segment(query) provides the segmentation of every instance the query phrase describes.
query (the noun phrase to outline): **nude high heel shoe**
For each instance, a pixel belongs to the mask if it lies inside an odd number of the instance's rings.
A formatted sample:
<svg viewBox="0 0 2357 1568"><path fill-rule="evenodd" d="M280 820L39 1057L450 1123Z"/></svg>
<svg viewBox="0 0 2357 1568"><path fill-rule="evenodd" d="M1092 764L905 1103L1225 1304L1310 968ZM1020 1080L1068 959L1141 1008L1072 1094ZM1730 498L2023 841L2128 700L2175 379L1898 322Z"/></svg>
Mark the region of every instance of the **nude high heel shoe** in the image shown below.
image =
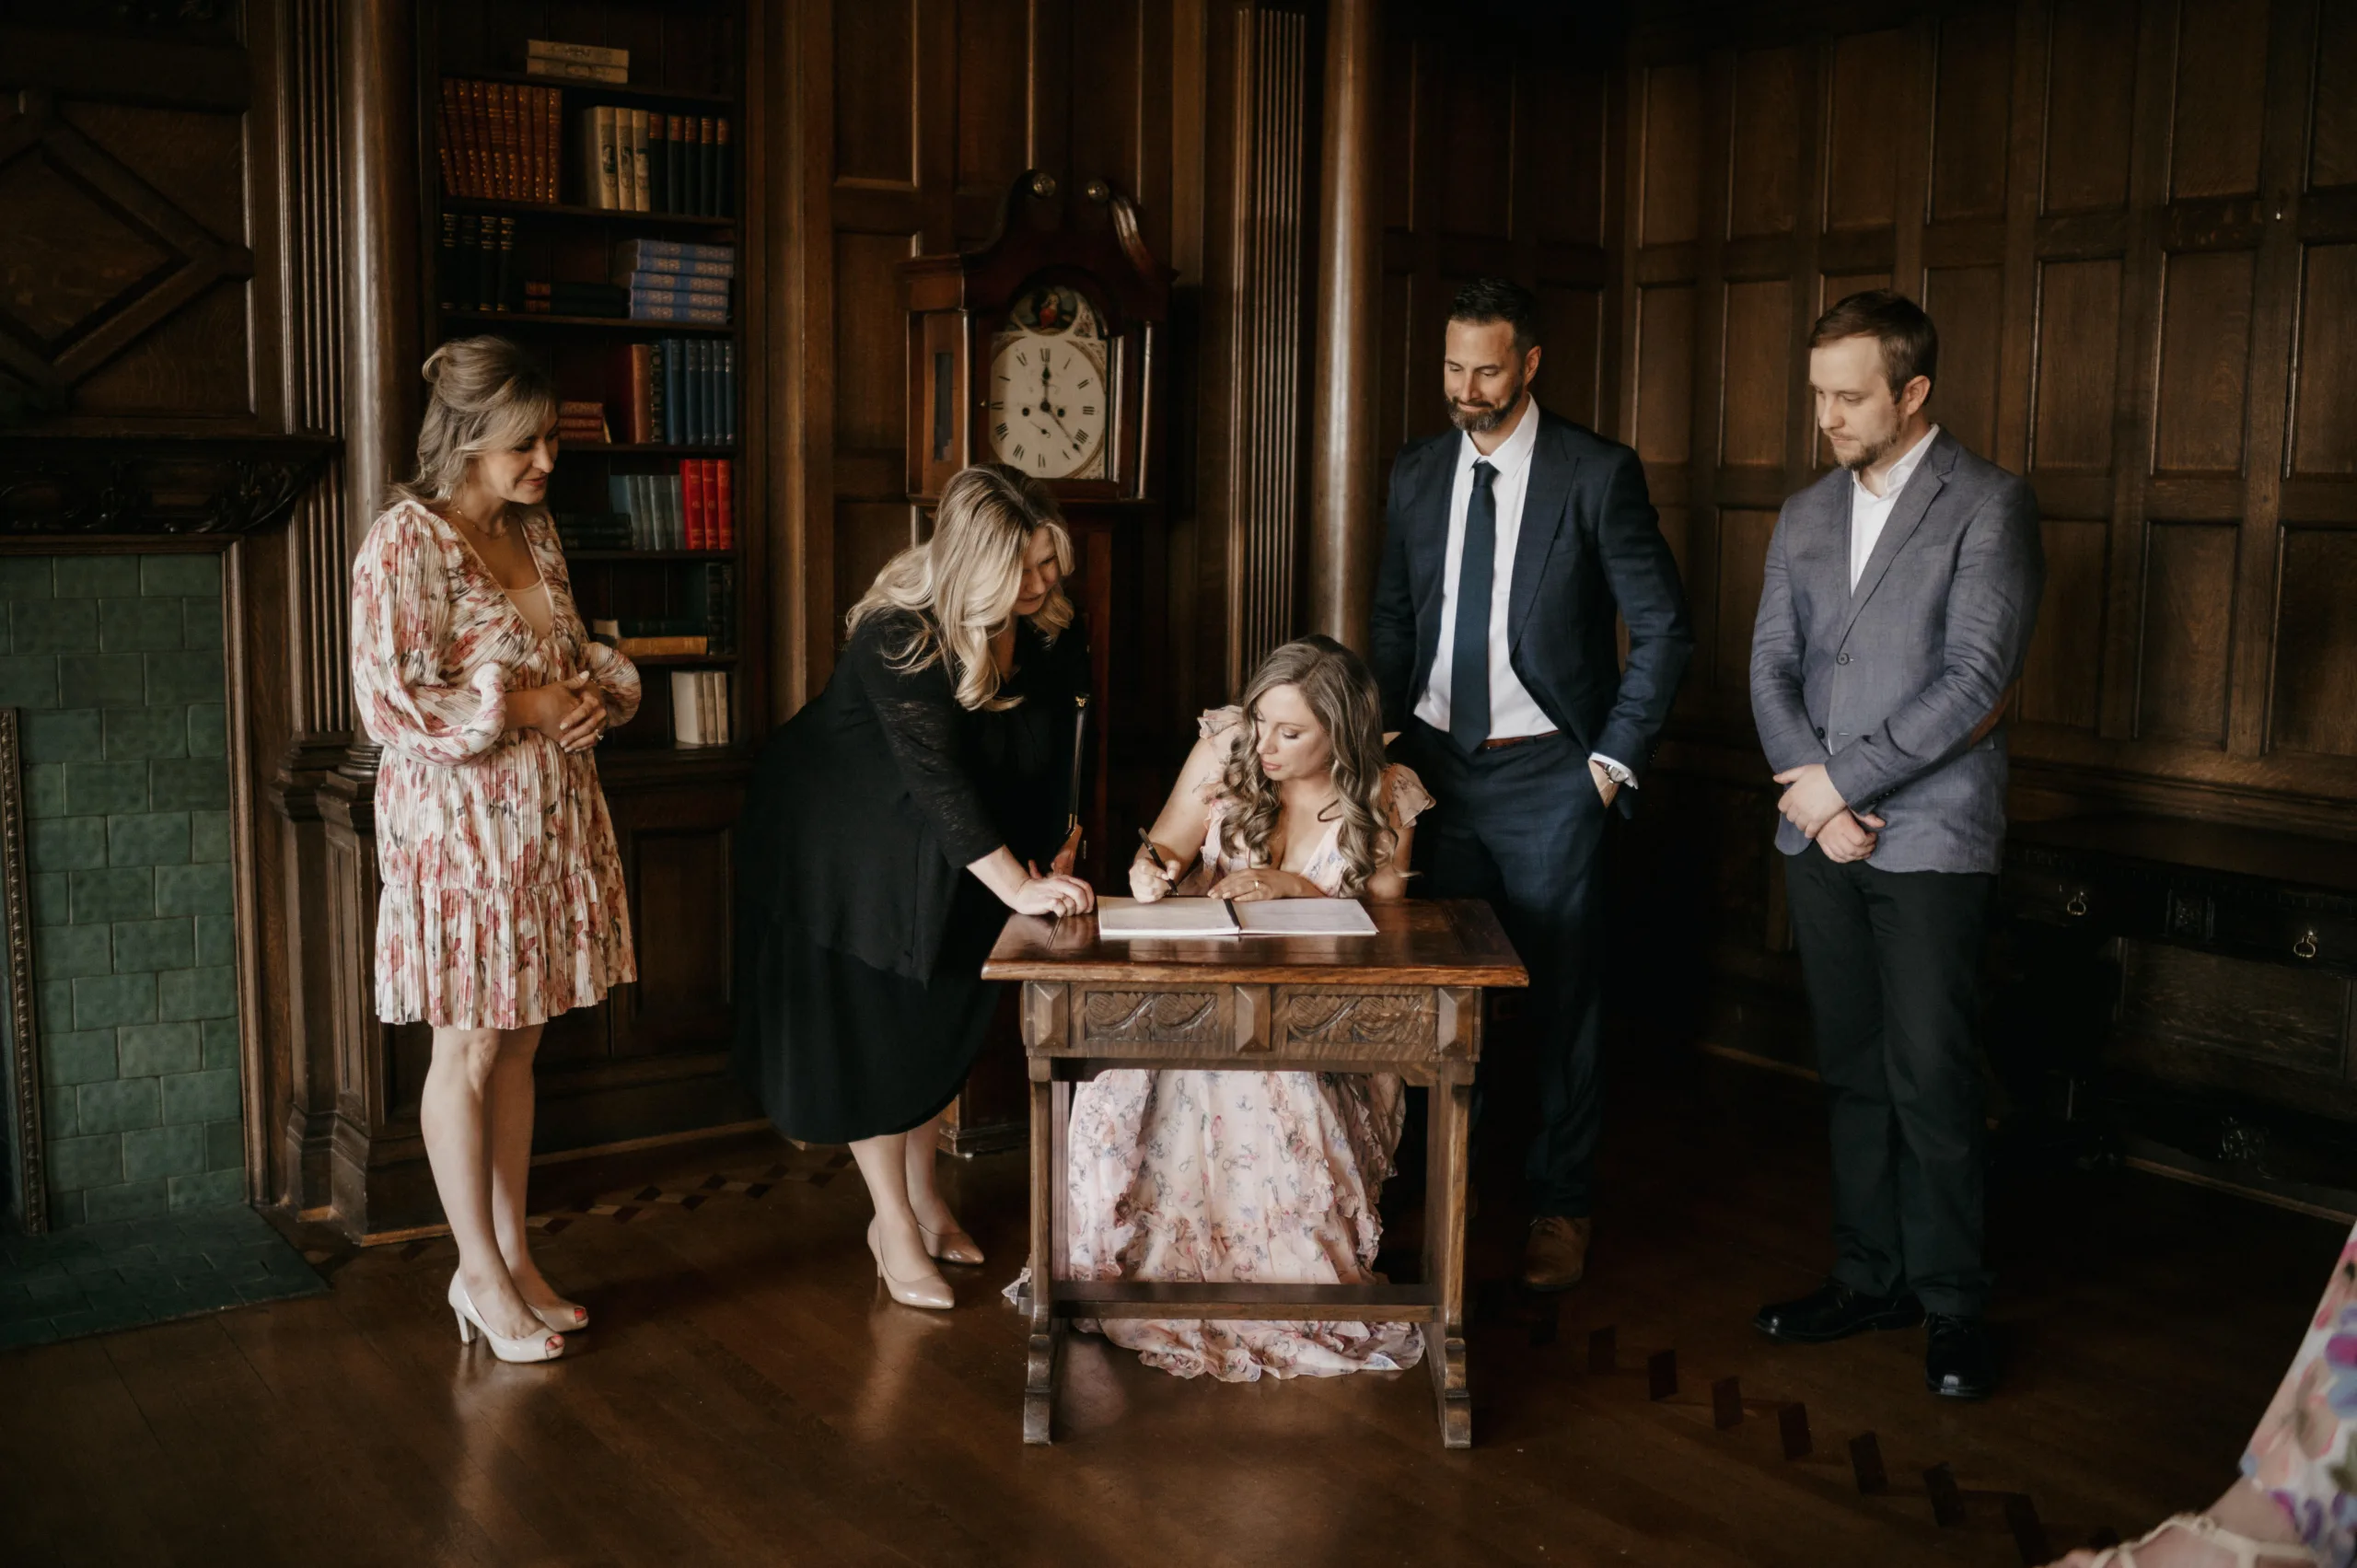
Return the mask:
<svg viewBox="0 0 2357 1568"><path fill-rule="evenodd" d="M578 1304L560 1299L552 1307L544 1307L527 1302L528 1308L549 1329L559 1333L586 1330L589 1322L589 1316L586 1307Z"/></svg>
<svg viewBox="0 0 2357 1568"><path fill-rule="evenodd" d="M446 1298L456 1315L461 1344L470 1344L479 1333L491 1347L495 1356L503 1362L527 1364L554 1361L563 1355L564 1345L561 1334L528 1335L511 1339L495 1334L486 1326L457 1273L453 1275Z"/></svg>
<svg viewBox="0 0 2357 1568"><path fill-rule="evenodd" d="M928 1253L936 1260L964 1265L981 1265L986 1260L983 1253L972 1237L960 1227L954 1226L939 1233L927 1229L920 1223L918 1228Z"/></svg>
<svg viewBox="0 0 2357 1568"><path fill-rule="evenodd" d="M878 1221L872 1218L866 1232L867 1246L875 1260L877 1275L887 1285L888 1293L896 1302L914 1307L945 1311L955 1306L954 1294L946 1282L935 1271L928 1277L906 1283L890 1273L883 1260L878 1235Z"/></svg>

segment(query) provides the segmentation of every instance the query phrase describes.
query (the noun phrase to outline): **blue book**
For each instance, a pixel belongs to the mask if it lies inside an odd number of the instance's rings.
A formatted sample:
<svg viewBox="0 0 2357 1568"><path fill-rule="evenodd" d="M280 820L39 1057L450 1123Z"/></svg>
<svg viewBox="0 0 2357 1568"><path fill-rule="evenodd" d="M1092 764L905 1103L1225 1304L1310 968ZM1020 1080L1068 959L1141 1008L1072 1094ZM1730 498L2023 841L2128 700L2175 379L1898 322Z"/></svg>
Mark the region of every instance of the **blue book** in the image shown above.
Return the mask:
<svg viewBox="0 0 2357 1568"><path fill-rule="evenodd" d="M702 325L727 326L730 322L730 312L725 305L671 304L641 303L634 296L630 319L642 321L684 322Z"/></svg>
<svg viewBox="0 0 2357 1568"><path fill-rule="evenodd" d="M634 237L622 242L616 253L618 260L628 264L624 270L640 270L640 263L646 261L694 261L725 262L733 266L736 256L735 245L663 240Z"/></svg>
<svg viewBox="0 0 2357 1568"><path fill-rule="evenodd" d="M686 295L717 295L724 300L737 282L732 273L710 272L651 272L642 270L614 281L623 287L648 287L660 293L682 293Z"/></svg>
<svg viewBox="0 0 2357 1568"><path fill-rule="evenodd" d="M684 290L663 285L633 285L627 290L627 308L633 311L642 311L649 308L679 308L726 312L730 308L730 296L725 292Z"/></svg>
<svg viewBox="0 0 2357 1568"><path fill-rule="evenodd" d="M702 339L686 343L687 386L687 418L684 440L690 446L700 446L708 439L705 424L705 401L702 394L703 374L707 345Z"/></svg>
<svg viewBox="0 0 2357 1568"><path fill-rule="evenodd" d="M737 440L736 415L736 370L733 341L724 341L720 345L722 361L721 380L721 424L724 444L733 447Z"/></svg>
<svg viewBox="0 0 2357 1568"><path fill-rule="evenodd" d="M631 527L632 547L636 550L647 550L652 534L652 517L644 475L632 474L614 477L612 483L625 488L629 503L628 509L632 521Z"/></svg>
<svg viewBox="0 0 2357 1568"><path fill-rule="evenodd" d="M666 339L660 342L661 380L665 394L665 405L663 424L665 443L672 445L684 444L683 423L684 406L683 392L684 381L680 353L684 340Z"/></svg>
<svg viewBox="0 0 2357 1568"><path fill-rule="evenodd" d="M708 446L719 446L722 440L718 392L720 343L707 339L702 345L703 351L700 379L702 412L702 443Z"/></svg>

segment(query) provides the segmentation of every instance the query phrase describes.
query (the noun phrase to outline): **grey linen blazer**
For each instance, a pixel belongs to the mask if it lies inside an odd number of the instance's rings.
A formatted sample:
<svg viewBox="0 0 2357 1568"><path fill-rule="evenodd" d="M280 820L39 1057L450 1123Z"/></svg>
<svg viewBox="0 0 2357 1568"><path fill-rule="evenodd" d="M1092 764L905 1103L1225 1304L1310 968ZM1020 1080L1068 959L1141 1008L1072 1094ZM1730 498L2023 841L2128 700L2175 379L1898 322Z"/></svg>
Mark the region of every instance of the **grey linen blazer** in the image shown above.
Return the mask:
<svg viewBox="0 0 2357 1568"><path fill-rule="evenodd" d="M1871 865L1885 871L1997 872L2003 858L2008 762L2003 726L1979 733L2019 673L2032 633L2045 575L2037 505L2028 482L1968 452L1943 428L1898 498L1852 592L1849 576L1852 475L1839 468L1785 502L1767 552L1750 667L1752 706L1763 749L1774 772L1820 761L1852 809L1886 819ZM1789 821L1780 821L1776 846L1788 855L1803 852L1808 842Z"/></svg>

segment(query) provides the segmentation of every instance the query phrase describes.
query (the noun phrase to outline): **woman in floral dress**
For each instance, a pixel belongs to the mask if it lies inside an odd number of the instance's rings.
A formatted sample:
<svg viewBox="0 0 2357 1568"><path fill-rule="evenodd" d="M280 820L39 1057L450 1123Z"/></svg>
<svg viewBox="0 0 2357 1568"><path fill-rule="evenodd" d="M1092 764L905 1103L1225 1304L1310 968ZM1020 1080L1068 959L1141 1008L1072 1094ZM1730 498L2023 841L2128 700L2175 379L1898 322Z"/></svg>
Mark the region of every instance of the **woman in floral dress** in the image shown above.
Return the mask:
<svg viewBox="0 0 2357 1568"><path fill-rule="evenodd" d="M2068 1554L2055 1568L2281 1568L2300 1562L2348 1568L2357 1557L2357 1231L2351 1231L2293 1361L2247 1445L2241 1465L2243 1477L2201 1514L2175 1516L2131 1546Z"/></svg>
<svg viewBox="0 0 2357 1568"><path fill-rule="evenodd" d="M419 438L419 471L374 522L352 569L354 691L362 725L382 749L374 802L381 881L376 950L376 1010L384 1023L428 1022L435 1034L420 1112L428 1157L460 1258L447 1295L464 1341L482 1331L503 1360L552 1360L563 1353L562 1331L586 1328L588 1313L551 1288L528 1251L524 1205L534 1109L533 1055L547 1018L596 1003L635 974L619 856L591 752L610 723L627 722L640 703L640 677L628 660L587 637L544 503L556 447L556 391L543 367L502 339L480 338L446 343L424 366L433 390Z"/></svg>
<svg viewBox="0 0 2357 1568"><path fill-rule="evenodd" d="M1076 1278L1216 1282L1369 1283L1382 1228L1376 1201L1401 1132L1405 1107L1397 1077L1338 1073L1112 1070L1077 1090L1069 1115L1070 1272ZM1345 896L1387 900L1404 896L1413 820L1432 801L1411 769L1384 763L1376 684L1356 654L1320 635L1279 647L1255 674L1239 706L1203 714L1199 740L1153 830L1154 862L1142 853L1131 870L1132 891L1148 901L1174 889L1235 900ZM1104 1320L1098 1330L1153 1365L1178 1375L1238 1381L1411 1367L1422 1355L1420 1331L1408 1323Z"/></svg>

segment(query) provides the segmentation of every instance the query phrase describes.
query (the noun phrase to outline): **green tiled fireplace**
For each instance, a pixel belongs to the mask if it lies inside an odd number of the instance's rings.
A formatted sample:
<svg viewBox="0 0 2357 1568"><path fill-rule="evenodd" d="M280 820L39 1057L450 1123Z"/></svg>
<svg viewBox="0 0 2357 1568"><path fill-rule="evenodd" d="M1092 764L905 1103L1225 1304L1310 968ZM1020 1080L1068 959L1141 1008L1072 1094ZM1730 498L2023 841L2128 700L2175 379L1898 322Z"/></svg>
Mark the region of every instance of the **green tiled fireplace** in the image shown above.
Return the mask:
<svg viewBox="0 0 2357 1568"><path fill-rule="evenodd" d="M51 1225L60 1227L238 1203L243 1196L220 564L215 554L0 556L0 596L7 609L7 654L0 658L0 705L23 709L24 766Z"/></svg>

